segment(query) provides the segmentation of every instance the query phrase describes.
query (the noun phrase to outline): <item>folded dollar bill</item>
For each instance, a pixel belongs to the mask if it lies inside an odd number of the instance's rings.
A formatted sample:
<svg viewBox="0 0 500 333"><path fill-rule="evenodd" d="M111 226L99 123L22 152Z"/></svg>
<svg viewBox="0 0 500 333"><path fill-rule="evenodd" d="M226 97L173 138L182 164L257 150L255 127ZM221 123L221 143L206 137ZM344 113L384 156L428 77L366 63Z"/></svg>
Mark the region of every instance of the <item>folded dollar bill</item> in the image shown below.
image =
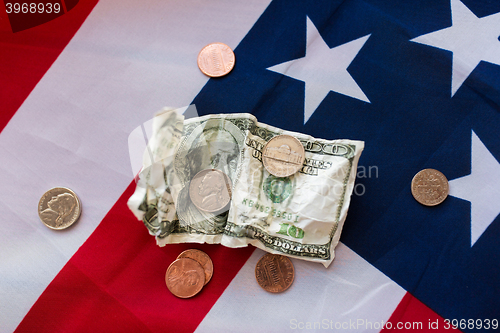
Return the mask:
<svg viewBox="0 0 500 333"><path fill-rule="evenodd" d="M318 139L304 134L287 131L261 123L251 114L216 114L186 120L175 111L164 110L154 118L152 136L144 154L143 167L138 176L136 191L128 201L128 205L137 218L143 222L160 246L172 243L194 242L199 243L216 243L231 247L242 247L250 244L269 252L322 263L327 267L334 258L334 250L339 240L343 224L346 218L355 180L358 161L364 146L363 141ZM230 178L231 202L225 209L215 212L209 212L199 209L190 198L190 183L195 175L206 169L218 169ZM305 151L305 159L299 171L288 177L276 177L268 172L262 162L263 148L271 138L284 134L292 136L301 142ZM218 191L215 187L211 195Z"/></svg>

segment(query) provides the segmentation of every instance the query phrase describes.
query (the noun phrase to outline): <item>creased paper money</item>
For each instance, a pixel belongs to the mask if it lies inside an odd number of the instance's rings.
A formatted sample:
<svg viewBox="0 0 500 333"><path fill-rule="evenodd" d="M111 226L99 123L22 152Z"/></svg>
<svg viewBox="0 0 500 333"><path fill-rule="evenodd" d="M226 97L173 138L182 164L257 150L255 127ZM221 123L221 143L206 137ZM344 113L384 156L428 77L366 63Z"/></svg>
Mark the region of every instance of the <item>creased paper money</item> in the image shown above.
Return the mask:
<svg viewBox="0 0 500 333"><path fill-rule="evenodd" d="M156 236L157 244L161 246L171 243L195 242L218 243L230 247L242 247L251 244L269 252L321 263L328 267L334 257L334 249L338 242L347 213L356 175L358 161L364 146L363 141L317 139L304 134L282 130L259 122L251 114L226 114L210 115L186 120L174 111L165 111L154 117L152 138L144 155L143 168L138 177L137 188L127 204L138 219L142 220L152 235ZM189 184L194 175L205 169L217 169L222 171L230 178L232 185L232 199L228 210L214 214L199 210L191 201L189 193ZM292 176L281 178L269 174L262 164L262 150L269 139L281 134L295 136L305 148L305 160L301 169Z"/></svg>

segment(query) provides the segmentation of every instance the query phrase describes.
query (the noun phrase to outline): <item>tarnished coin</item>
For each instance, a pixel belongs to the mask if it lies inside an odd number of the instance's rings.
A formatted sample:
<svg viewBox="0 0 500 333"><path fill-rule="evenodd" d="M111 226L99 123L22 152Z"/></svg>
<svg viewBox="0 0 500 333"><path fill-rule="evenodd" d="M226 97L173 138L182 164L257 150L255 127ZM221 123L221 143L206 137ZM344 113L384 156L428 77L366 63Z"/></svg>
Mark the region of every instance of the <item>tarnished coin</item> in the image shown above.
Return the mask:
<svg viewBox="0 0 500 333"><path fill-rule="evenodd" d="M75 223L78 219L81 213L81 204L77 195L70 189L61 187L57 187L51 189L44 193L39 202L38 207L38 214L41 221L48 227L52 229L59 230L66 229Z"/></svg>
<svg viewBox="0 0 500 333"><path fill-rule="evenodd" d="M208 76L213 77L219 77L223 76L227 74L233 69L235 62L235 56L233 52L230 47L223 43L213 43L204 47L200 52L197 59L198 66L201 71Z"/></svg>
<svg viewBox="0 0 500 333"><path fill-rule="evenodd" d="M443 202L449 194L449 187L447 178L440 172L434 169L424 169L417 173L414 177L411 183L411 192L415 199L420 203L427 206L434 206Z"/></svg>
<svg viewBox="0 0 500 333"><path fill-rule="evenodd" d="M231 181L225 173L216 169L207 169L199 172L194 176L190 183L189 190L190 199L197 208L203 211L213 213L221 211L228 205L231 199Z"/></svg>
<svg viewBox="0 0 500 333"><path fill-rule="evenodd" d="M261 258L256 265L255 272L256 279L259 285L265 290L269 292L276 293L282 292L289 288L294 279L294 267L291 261L288 257L268 253Z"/></svg>
<svg viewBox="0 0 500 333"><path fill-rule="evenodd" d="M196 249L189 249L184 251L177 257L180 258L188 258L192 259L196 261L203 267L205 276L205 280L204 285L206 285L210 280L213 274L213 263L210 257L204 252L200 250Z"/></svg>
<svg viewBox="0 0 500 333"><path fill-rule="evenodd" d="M277 177L287 177L297 172L303 165L305 154L304 148L300 141L294 137L289 135L278 135L269 140L263 149L262 159L264 166L269 173Z"/></svg>
<svg viewBox="0 0 500 333"><path fill-rule="evenodd" d="M165 278L166 284L171 293L180 298L189 298L194 296L201 291L204 285L205 277L203 267L196 261L189 258L181 258L176 260L168 267Z"/></svg>

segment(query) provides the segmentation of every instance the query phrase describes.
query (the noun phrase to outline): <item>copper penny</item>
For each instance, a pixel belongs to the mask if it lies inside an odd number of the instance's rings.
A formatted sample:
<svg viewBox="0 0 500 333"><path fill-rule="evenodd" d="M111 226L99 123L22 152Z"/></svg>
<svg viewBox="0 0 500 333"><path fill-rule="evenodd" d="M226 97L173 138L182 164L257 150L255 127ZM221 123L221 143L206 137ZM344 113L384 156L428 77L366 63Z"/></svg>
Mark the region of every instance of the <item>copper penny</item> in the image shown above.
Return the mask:
<svg viewBox="0 0 500 333"><path fill-rule="evenodd" d="M48 227L55 230L60 230L68 228L76 222L80 216L81 212L81 204L77 195L70 189L62 187L56 187L58 188L53 188L44 193L41 198L38 205L38 214L41 221Z"/></svg>
<svg viewBox="0 0 500 333"><path fill-rule="evenodd" d="M181 258L176 260L168 267L165 278L166 284L172 294L180 298L189 298L194 296L201 291L204 285L205 277L203 267L196 261L189 258Z"/></svg>
<svg viewBox="0 0 500 333"><path fill-rule="evenodd" d="M196 261L203 267L205 276L205 280L204 285L206 285L210 280L213 274L213 263L210 257L204 252L200 250L194 249L189 249L184 251L177 257L180 258L188 258L192 259Z"/></svg>
<svg viewBox="0 0 500 333"><path fill-rule="evenodd" d="M223 76L227 74L233 69L235 62L235 55L230 47L223 43L213 43L206 46L202 49L198 55L197 61L199 69L206 75L212 77L219 77Z"/></svg>
<svg viewBox="0 0 500 333"><path fill-rule="evenodd" d="M223 210L229 203L231 199L231 182L228 176L222 171L215 169L207 169L199 172L194 176L190 183L189 189L189 193L191 200L196 207L202 211L214 213Z"/></svg>
<svg viewBox="0 0 500 333"><path fill-rule="evenodd" d="M262 158L264 166L269 173L277 177L288 177L300 170L303 165L305 154L304 148L300 141L294 137L289 135L278 135L269 140L263 149L263 154Z"/></svg>
<svg viewBox="0 0 500 333"><path fill-rule="evenodd" d="M276 293L282 292L288 289L294 280L294 267L290 259L282 255L277 255L268 253L261 258L256 265L255 272L256 280L263 289L269 292Z"/></svg>
<svg viewBox="0 0 500 333"><path fill-rule="evenodd" d="M411 183L411 191L414 198L420 203L427 206L434 206L440 204L447 198L449 191L448 179L440 172L434 169L424 169L417 173L414 177Z"/></svg>

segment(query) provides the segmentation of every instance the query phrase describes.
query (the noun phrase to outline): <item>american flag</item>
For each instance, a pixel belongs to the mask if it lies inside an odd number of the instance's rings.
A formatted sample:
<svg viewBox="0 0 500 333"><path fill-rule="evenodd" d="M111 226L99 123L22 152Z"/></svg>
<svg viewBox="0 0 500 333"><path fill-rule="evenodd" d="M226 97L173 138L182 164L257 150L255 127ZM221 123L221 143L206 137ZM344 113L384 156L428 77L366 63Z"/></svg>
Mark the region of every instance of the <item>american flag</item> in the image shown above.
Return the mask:
<svg viewBox="0 0 500 333"><path fill-rule="evenodd" d="M375 332L402 329L417 331L447 332L455 326L464 332L497 328L500 317L500 162L500 2L485 0L449 0L211 1L92 0L72 2L72 9L46 23L14 33L2 6L0 17L1 106L0 121L1 186L0 261L0 332L246 332L331 331ZM255 282L254 266L264 252L251 247L232 249L219 245L181 244L158 247L142 223L134 218L126 204L135 187L127 140L131 132L164 106L181 107L194 104L199 114L247 112L255 115L260 122L326 139L352 139L365 141L352 201L334 262L329 267L294 259L296 278L290 289L279 295L268 294ZM165 270L181 251L194 247L207 252L214 262L214 276L200 294L190 299L177 299L165 286ZM69 187L79 195L83 206L80 221L62 233L46 228L37 217L37 204L44 191L57 186ZM450 181L450 196L437 207L424 207L411 196L410 185L413 176L424 167L440 170ZM235 50L235 68L225 77L210 79L196 67L197 53L207 44L221 41Z"/></svg>

